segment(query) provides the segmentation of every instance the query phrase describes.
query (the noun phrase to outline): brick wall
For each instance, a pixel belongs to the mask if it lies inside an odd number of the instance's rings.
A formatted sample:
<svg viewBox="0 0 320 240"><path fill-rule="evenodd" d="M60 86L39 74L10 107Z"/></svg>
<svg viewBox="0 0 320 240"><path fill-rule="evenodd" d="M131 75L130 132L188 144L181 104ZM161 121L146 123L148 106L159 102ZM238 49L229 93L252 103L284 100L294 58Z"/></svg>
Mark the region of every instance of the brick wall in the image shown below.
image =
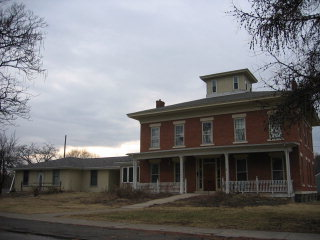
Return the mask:
<svg viewBox="0 0 320 240"><path fill-rule="evenodd" d="M256 144L269 143L269 135L267 121L268 119L267 110L262 110L258 111L246 112L246 139L249 144ZM226 114L214 116L213 125L213 141L216 146L233 145L234 139L234 127L232 114ZM193 118L185 119L185 136L184 134L185 142L185 146L189 148L194 147L200 147L202 143L202 126L200 118ZM162 121L160 129L160 150L170 150L174 145L174 126L173 121ZM150 138L151 136L149 123L141 125L141 152L150 151ZM288 141L290 142L297 141L299 137L298 127L294 126L288 131L284 131L284 141ZM209 115L208 117L213 117Z"/></svg>

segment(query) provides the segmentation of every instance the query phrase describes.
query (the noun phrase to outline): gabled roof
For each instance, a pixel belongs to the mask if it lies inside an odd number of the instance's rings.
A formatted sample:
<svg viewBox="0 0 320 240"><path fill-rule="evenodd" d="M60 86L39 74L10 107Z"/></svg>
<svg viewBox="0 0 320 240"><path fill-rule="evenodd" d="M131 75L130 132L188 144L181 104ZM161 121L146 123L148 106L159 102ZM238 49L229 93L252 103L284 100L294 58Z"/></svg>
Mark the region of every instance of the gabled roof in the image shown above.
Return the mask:
<svg viewBox="0 0 320 240"><path fill-rule="evenodd" d="M139 120L140 117L157 114L170 112L182 110L187 110L197 108L215 106L225 104L225 105L232 104L239 102L245 102L262 100L264 99L277 97L281 96L281 92L271 91L261 91L259 92L245 92L226 95L201 99L172 105L167 106L163 107L146 110L127 114L128 117Z"/></svg>
<svg viewBox="0 0 320 240"><path fill-rule="evenodd" d="M57 169L76 169L80 170L91 169L119 169L122 164L131 162L132 158L128 156L123 156L121 157L98 158L77 158L71 157L63 158L46 162L37 163L28 165L22 165L15 168L12 170L34 170Z"/></svg>
<svg viewBox="0 0 320 240"><path fill-rule="evenodd" d="M208 75L200 76L200 79L204 81L205 81L218 78L229 76L235 76L233 75L243 74L247 76L248 80L249 80L253 83L257 83L258 81L255 76L251 73L249 69L245 68L247 69L241 69L232 71L217 73Z"/></svg>

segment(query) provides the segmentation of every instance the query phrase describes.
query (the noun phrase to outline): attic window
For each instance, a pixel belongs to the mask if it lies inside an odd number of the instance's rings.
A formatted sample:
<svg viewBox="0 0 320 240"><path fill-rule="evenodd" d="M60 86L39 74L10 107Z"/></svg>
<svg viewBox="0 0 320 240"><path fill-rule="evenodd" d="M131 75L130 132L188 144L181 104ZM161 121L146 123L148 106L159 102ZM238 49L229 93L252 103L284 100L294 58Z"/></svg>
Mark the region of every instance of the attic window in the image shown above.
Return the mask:
<svg viewBox="0 0 320 240"><path fill-rule="evenodd" d="M234 90L238 90L239 88L239 77L238 76L234 76L233 79L233 86Z"/></svg>
<svg viewBox="0 0 320 240"><path fill-rule="evenodd" d="M215 93L217 92L217 80L212 80L212 92Z"/></svg>

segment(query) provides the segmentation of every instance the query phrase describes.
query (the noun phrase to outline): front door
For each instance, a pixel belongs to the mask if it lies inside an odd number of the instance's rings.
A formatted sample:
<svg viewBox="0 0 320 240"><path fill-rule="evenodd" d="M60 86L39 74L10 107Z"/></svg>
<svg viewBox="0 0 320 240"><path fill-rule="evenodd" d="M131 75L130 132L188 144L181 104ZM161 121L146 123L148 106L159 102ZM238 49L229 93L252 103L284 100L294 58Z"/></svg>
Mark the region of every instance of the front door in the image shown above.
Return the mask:
<svg viewBox="0 0 320 240"><path fill-rule="evenodd" d="M215 191L216 189L216 179L215 160L213 159L203 159L203 190L206 191Z"/></svg>

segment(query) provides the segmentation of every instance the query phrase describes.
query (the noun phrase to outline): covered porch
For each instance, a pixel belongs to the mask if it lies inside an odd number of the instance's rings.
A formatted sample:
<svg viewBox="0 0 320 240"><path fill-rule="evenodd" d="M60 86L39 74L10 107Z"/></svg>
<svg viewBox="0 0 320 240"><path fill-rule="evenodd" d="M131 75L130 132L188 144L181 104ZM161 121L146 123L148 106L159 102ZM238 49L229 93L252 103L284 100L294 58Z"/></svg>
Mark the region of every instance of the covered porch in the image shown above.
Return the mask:
<svg viewBox="0 0 320 240"><path fill-rule="evenodd" d="M295 143L270 143L268 144L257 144L253 145L247 144L231 146L214 146L198 148L185 148L161 151L157 151L129 154L133 159L133 188L154 192L173 192L178 193L222 191L229 193L257 193L284 194L287 196L293 196L293 190L290 166L290 159L298 145ZM137 169L139 165L140 178L137 178Z"/></svg>

